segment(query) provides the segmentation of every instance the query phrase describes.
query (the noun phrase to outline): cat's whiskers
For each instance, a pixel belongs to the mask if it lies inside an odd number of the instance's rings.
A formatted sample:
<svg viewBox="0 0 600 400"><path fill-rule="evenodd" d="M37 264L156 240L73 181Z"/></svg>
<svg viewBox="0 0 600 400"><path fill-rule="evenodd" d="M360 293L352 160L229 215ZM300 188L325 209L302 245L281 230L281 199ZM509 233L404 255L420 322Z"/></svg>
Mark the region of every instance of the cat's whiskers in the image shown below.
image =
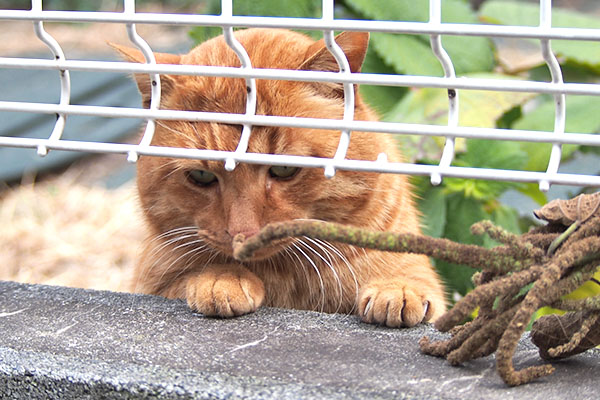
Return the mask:
<svg viewBox="0 0 600 400"><path fill-rule="evenodd" d="M193 233L197 232L197 227L193 226L185 226L172 229L162 233L148 240L147 246L152 245L152 249L149 255L149 259L160 253L160 256L153 261L148 268L144 270L143 275L139 276L135 284L134 291L137 292L141 281L146 281L151 272L159 265L165 257L171 256L172 250L168 252L168 247L179 241L183 241L183 243L178 245L177 248L188 245L192 245L198 241L194 241L190 242L189 239L197 236ZM159 246L156 242L159 242L162 241Z"/></svg>
<svg viewBox="0 0 600 400"><path fill-rule="evenodd" d="M324 311L325 303L325 291L324 282L321 273L319 269L312 259L296 244L299 243L303 243L299 240L291 245L298 251L300 252L309 263L318 276L320 287L321 294L321 298L318 304L320 303L321 307L319 311L322 312Z"/></svg>
<svg viewBox="0 0 600 400"><path fill-rule="evenodd" d="M149 257L153 258L159 254L158 258L154 259L153 263L149 269L149 273L164 257L168 257L172 253L173 249L167 249L172 245L180 241L184 242L176 246L181 246L186 244L188 239L195 236L191 234L187 234L185 235L181 235L162 242L162 243L156 245L150 253Z"/></svg>
<svg viewBox="0 0 600 400"><path fill-rule="evenodd" d="M310 278L309 272L307 268L300 257L289 247L285 247L284 250L285 255L289 257L295 268L302 271L306 280L308 289L309 299L313 299L315 295L315 291Z"/></svg>
<svg viewBox="0 0 600 400"><path fill-rule="evenodd" d="M171 229L153 237L153 238L149 239L149 243L151 243L164 238L166 237L173 236L179 234L183 232L192 232L198 229L194 226L183 226L185 227L180 227Z"/></svg>
<svg viewBox="0 0 600 400"><path fill-rule="evenodd" d="M150 257L154 257L155 255L163 250L167 247L177 242L185 240L189 238L197 236L194 234L188 234L186 235L179 236L170 239L161 243L160 246L153 248L153 249L150 254ZM179 248L179 246L186 245L184 244L188 242L184 242L184 243L179 245L175 248Z"/></svg>
<svg viewBox="0 0 600 400"><path fill-rule="evenodd" d="M331 252L326 248L311 238L306 236L304 236L300 243L304 245L308 249L312 251L331 271L337 285L338 290L338 305L334 313L338 313L342 306L343 302L343 287L337 271L334 266L334 262L331 256ZM322 251L325 255L325 257L311 245L312 244ZM308 242L304 241L307 240Z"/></svg>
<svg viewBox="0 0 600 400"><path fill-rule="evenodd" d="M204 266L206 266L211 265L215 258L221 254L220 251L211 247L212 253L206 262Z"/></svg>
<svg viewBox="0 0 600 400"><path fill-rule="evenodd" d="M342 261L345 265L352 276L355 288L355 296L353 304L351 310L348 311L348 314L352 314L354 311L358 303L359 291L359 285L357 277L355 273L354 269L349 261L342 251L332 244L330 242L318 239L312 239L334 252ZM348 246L348 248L354 249L354 246Z"/></svg>
<svg viewBox="0 0 600 400"><path fill-rule="evenodd" d="M187 258L187 260L184 264L182 268L180 268L178 272L171 280L175 281L193 267L195 266L198 260L204 253L213 251L214 250L204 243L202 246L196 247L189 250L185 253L179 258ZM179 259L169 265L165 271L165 274L168 269L172 268L173 266Z"/></svg>
<svg viewBox="0 0 600 400"><path fill-rule="evenodd" d="M358 279L354 270L354 269L342 251L334 245L327 241L319 239L312 238L312 240L318 243L322 249L326 252L327 256L331 259L330 252L322 248L325 247L331 251L340 258L352 276L355 288L355 298L351 310L347 313L351 314L356 308L359 294L359 286ZM294 221L324 221L319 219L309 218L298 218ZM353 246L346 246L355 256L359 256L358 250ZM340 283L339 276L333 268L332 270L338 283ZM330 268L339 264L331 262ZM361 248L363 257L367 252Z"/></svg>
<svg viewBox="0 0 600 400"><path fill-rule="evenodd" d="M192 252L196 251L198 248L203 249L207 247L207 246L202 239L198 239L191 242L184 243L177 246L171 250L171 254L174 254L178 250L185 247L194 246L198 244L202 243L202 245L197 247L193 247L192 249L187 250L176 258L172 260L168 266L164 267L162 273L160 277L162 281L162 279L173 266L178 264L179 261L183 259L187 256Z"/></svg>
<svg viewBox="0 0 600 400"><path fill-rule="evenodd" d="M164 248L164 246L162 246L158 249L152 245L156 242L162 240L171 236L175 236L175 240L177 240L177 235L186 234L193 232L197 228L189 226L182 227L174 228L173 229L166 231L151 238L147 238L146 247L152 246L152 250L150 253L150 257L153 257L156 253ZM147 269L142 277L135 282L134 291L136 293L139 287L139 282L143 280L147 277L149 271Z"/></svg>

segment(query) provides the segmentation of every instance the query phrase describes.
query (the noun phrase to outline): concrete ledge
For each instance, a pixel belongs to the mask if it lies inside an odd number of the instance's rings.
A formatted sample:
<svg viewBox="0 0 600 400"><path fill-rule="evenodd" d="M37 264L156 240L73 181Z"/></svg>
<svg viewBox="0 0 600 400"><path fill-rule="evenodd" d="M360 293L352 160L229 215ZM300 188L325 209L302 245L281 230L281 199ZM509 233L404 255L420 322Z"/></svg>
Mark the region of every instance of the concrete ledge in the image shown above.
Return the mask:
<svg viewBox="0 0 600 400"><path fill-rule="evenodd" d="M423 355L417 349L420 336L442 337L428 325L400 331L361 324L355 317L265 308L254 314L231 320L211 319L192 313L182 301L172 301L157 297L0 282L0 398L21 399L136 399L140 398L161 399L268 399L326 398L331 399L463 399L468 398L503 399L581 399L598 397L597 378L600 371L600 351L594 350L556 364L557 372L552 376L522 387L508 388L496 374L493 356L453 368L445 360ZM524 339L515 358L518 367L540 363L536 348Z"/></svg>

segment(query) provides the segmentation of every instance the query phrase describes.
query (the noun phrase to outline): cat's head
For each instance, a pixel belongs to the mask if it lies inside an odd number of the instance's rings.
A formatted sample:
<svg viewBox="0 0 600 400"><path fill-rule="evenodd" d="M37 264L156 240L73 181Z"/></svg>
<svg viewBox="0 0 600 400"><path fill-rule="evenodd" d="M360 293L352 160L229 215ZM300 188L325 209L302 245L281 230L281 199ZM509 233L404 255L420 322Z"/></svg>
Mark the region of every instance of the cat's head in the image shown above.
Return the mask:
<svg viewBox="0 0 600 400"><path fill-rule="evenodd" d="M139 161L137 183L146 218L157 234L185 226L195 226L214 248L227 255L231 254L232 238L239 233L251 236L267 223L298 219L318 219L358 225L372 216L363 215L377 178L376 174L340 171L331 179L325 178L322 169L288 167L240 163L232 172L225 171L223 161L215 161L142 157ZM235 36L249 54L253 67L295 70L339 71L339 66L322 41L316 42L304 35L286 30L262 29L249 29L236 32ZM343 114L343 88L341 84L263 80L257 80L257 114L283 116L342 119ZM162 98L160 107L166 109L238 113L246 113L246 85L243 79L233 78L161 75ZM297 155L330 158L335 154L341 132L313 129L253 126L247 152ZM202 122L168 121L159 121L152 144L162 146L234 151L240 138L242 126ZM200 45L184 56L156 54L156 62L239 67L240 61L221 36ZM360 70L367 49L368 33L344 32L335 39L347 56L352 72ZM352 159L375 160L383 148L375 135L355 131L346 157ZM147 74L138 74L136 78L146 108L150 100L150 82ZM373 114L357 96L354 119L374 120ZM128 60L143 63L142 53L131 49L116 47Z"/></svg>

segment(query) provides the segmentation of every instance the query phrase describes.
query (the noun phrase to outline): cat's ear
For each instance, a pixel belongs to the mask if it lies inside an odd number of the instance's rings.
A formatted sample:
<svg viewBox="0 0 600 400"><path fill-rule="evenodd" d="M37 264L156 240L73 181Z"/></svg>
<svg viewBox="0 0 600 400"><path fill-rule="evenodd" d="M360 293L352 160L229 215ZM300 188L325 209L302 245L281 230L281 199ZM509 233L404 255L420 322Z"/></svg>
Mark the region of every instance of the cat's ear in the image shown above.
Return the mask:
<svg viewBox="0 0 600 400"><path fill-rule="evenodd" d="M369 33L365 32L357 32L345 31L335 37L335 41L343 51L347 58L352 73L360 72L368 47ZM331 52L326 48L324 40L321 39L309 47L306 53L305 60L299 68L299 70L336 72L341 69ZM328 96L333 95L337 97L343 97L343 85L334 83L318 83L320 91L326 91Z"/></svg>
<svg viewBox="0 0 600 400"><path fill-rule="evenodd" d="M347 31L341 33L335 37L335 41L340 47L346 55L350 66L351 72L360 72L367 50L369 38L369 33L365 32L353 32ZM301 70L322 71L339 71L339 66L334 57L326 47L323 39L322 39L310 46L306 53L305 60L299 69Z"/></svg>
<svg viewBox="0 0 600 400"><path fill-rule="evenodd" d="M142 73L136 73L134 76L139 90L142 96L143 105L145 108L149 108L151 97L151 82L148 74ZM142 52L136 49L111 43L107 43L112 47L118 51L122 55L124 59L130 62L145 63L145 58ZM166 53L155 53L154 54L157 64L180 64L180 56ZM161 85L161 92L165 94L169 93L175 86L175 79L173 76L165 75L160 75Z"/></svg>

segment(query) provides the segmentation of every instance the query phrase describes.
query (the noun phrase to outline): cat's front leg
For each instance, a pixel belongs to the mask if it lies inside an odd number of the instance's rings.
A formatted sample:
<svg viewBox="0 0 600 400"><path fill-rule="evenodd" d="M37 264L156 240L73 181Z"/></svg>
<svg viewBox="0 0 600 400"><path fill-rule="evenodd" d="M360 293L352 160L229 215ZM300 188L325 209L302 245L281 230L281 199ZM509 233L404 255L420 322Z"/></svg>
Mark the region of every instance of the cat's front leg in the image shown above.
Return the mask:
<svg viewBox="0 0 600 400"><path fill-rule="evenodd" d="M362 320L367 323L385 325L389 327L411 327L423 322L429 321L434 315L436 308L440 307L433 298L436 296L428 296L427 290L420 285L408 284L409 280L399 279L379 280L367 284L360 292L358 304L358 313Z"/></svg>
<svg viewBox="0 0 600 400"><path fill-rule="evenodd" d="M186 285L186 299L189 306L193 309L207 316L232 317L254 312L262 305L265 297L265 289L262 281L254 274L242 265L229 264L208 266L200 273L189 278Z"/></svg>

